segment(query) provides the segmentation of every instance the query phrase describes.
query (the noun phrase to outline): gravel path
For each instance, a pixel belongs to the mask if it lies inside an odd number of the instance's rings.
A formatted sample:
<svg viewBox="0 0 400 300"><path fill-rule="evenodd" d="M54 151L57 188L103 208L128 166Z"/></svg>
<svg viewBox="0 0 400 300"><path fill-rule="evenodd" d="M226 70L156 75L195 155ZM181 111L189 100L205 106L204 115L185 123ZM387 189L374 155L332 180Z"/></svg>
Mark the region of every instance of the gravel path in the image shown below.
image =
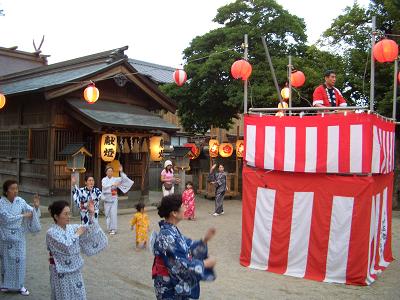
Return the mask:
<svg viewBox="0 0 400 300"><path fill-rule="evenodd" d="M182 221L179 226L184 234L195 239L202 237L208 227L214 225L217 229L217 237L209 244L211 256L217 256L217 281L210 283L202 283L201 299L355 299L400 299L399 280L400 263L395 260L371 287L361 287L322 283L279 275L262 271L253 270L240 266L239 261L241 234L241 202L236 200L225 201L225 215L218 217L209 216L213 209L213 202L201 199L197 205L197 221ZM119 219L120 232L116 236L110 237L109 249L94 257L86 257L83 272L89 300L146 299L155 299L152 285L151 274L152 257L148 251L134 252L134 235L129 229L130 215L121 215ZM47 229L52 222L51 218L42 218L43 229L41 233L35 236L29 235L27 245L27 267L26 286L31 292L31 296L27 298L17 295L0 293L0 299L50 299L48 264L47 260L48 256L45 245L45 234ZM399 244L400 232L400 212L394 212L393 225L393 251L396 258L400 256ZM155 211L149 211L151 226L155 229L159 219ZM104 218L99 221L104 229Z"/></svg>

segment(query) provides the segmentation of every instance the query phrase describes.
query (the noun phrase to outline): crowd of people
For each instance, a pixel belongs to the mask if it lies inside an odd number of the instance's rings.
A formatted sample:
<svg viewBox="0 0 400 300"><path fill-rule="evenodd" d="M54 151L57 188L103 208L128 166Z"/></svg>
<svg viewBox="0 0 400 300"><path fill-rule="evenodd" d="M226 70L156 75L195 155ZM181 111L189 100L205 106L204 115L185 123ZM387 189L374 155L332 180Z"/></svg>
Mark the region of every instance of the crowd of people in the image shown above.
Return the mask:
<svg viewBox="0 0 400 300"><path fill-rule="evenodd" d="M215 279L214 268L216 259L208 256L207 244L215 234L216 230L210 227L202 240L194 241L182 235L177 226L182 219L195 221L195 194L192 182L186 182L183 194L174 193L174 185L182 182L174 176L172 161L166 160L161 176L163 197L158 208L158 214L163 220L159 222L160 232L154 232L149 242L150 221L143 203L137 203L136 212L130 221L131 229L135 231L137 252L142 248L150 248L154 255L154 262L151 272L154 283L156 299L198 299L200 292L200 281L211 281ZM85 187L79 187L76 178L72 175L71 182L73 204L79 208L81 224L70 224L71 210L70 203L64 200L55 201L49 205L48 210L55 223L47 230L46 244L49 255L50 286L52 299L86 299L86 292L81 270L83 266L82 253L88 256L95 255L107 248L108 242L107 236L99 225L100 205L103 201L107 232L111 236L117 234L118 189L125 193L132 187L133 183L120 166L119 177L113 177L114 171L112 167L106 166L106 175L101 182L101 189L95 186L94 176L85 176ZM40 197L36 194L33 198L33 206L28 205L26 201L18 196L18 181L8 180L3 183L3 194L0 199L0 255L1 271L0 292L15 292L25 296L31 294L25 286L26 232L36 233L41 230L40 215ZM226 177L223 166L219 165L218 172L215 172L216 164L210 170L209 181L216 186L216 203L214 216L223 214L223 199L226 188Z"/></svg>

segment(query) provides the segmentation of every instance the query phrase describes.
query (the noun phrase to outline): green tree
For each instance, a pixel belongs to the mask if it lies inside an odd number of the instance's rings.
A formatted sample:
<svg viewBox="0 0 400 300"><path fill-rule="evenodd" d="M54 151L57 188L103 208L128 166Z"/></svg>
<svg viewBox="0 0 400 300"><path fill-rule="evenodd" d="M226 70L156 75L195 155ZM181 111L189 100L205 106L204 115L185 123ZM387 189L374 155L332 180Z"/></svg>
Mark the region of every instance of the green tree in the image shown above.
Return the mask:
<svg viewBox="0 0 400 300"><path fill-rule="evenodd" d="M272 81L270 70L266 61L264 49L261 42L261 35L265 36L281 88L285 84L287 57L290 53L294 58L294 65L305 72L307 76L307 83L302 89L303 100L295 95L294 103L300 104L304 99L308 99L308 103L315 84L321 81L323 70L337 64L340 60L336 56L306 45L305 22L300 18L291 14L273 0L239 0L218 9L215 20L221 27L193 39L188 48L183 51L184 58L188 63L184 66L190 80L182 87L177 87L173 84L164 86L163 90L178 102L178 114L185 130L192 132L205 132L212 126L223 128L229 128L234 117L243 110L243 83L239 80L234 80L230 75L230 67L234 61L241 58L243 54L242 46L244 33L249 34L249 61L253 67L253 72L250 78L249 101L250 106L261 107L277 107L278 96Z"/></svg>
<svg viewBox="0 0 400 300"><path fill-rule="evenodd" d="M325 31L319 44L328 48L329 50L342 56L344 68L345 96L355 100L361 100L365 104L369 104L370 68L371 34L371 22L372 16L376 16L377 34L381 37L388 34L393 36L388 37L400 41L396 35L400 34L400 11L394 0L372 0L367 8L363 8L356 1L353 6L345 8L343 14L337 17L333 22L330 28ZM377 63L375 69L376 73L375 78L375 108L382 114L391 117L393 92L393 64L383 64Z"/></svg>
<svg viewBox="0 0 400 300"><path fill-rule="evenodd" d="M370 73L370 61L367 59L370 57L371 25L372 16L376 16L376 21L377 33L382 37L386 35L399 43L400 27L400 0L372 0L366 9L361 7L356 3L351 7L347 7L342 15L338 16L333 22L330 28L324 32L321 43L329 47L331 51L341 51L343 59L345 71L345 81L349 88L346 93L354 98L364 99L367 105L369 101ZM388 63L384 64L376 63L375 72L375 107L379 113L391 117L392 115L393 93L393 64ZM395 178L393 198L393 207L398 206L399 186L399 166L400 146L399 139L397 139L395 149L396 153L395 172ZM400 134L399 128L396 128L396 135ZM399 115L399 107L397 107L397 115Z"/></svg>

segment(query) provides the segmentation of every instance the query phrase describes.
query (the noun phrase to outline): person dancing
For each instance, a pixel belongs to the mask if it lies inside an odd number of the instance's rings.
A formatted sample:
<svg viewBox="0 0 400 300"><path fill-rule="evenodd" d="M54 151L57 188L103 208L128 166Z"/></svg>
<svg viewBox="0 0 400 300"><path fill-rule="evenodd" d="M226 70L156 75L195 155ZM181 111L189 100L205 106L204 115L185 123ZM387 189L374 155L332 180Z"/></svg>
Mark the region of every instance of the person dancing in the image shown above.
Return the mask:
<svg viewBox="0 0 400 300"><path fill-rule="evenodd" d="M18 183L14 180L6 180L3 185L3 194L0 199L0 249L1 271L0 291L4 292L13 291L17 291L22 295L27 296L31 293L24 287L26 267L26 232L35 233L41 231L40 216L41 214L39 209L40 203L40 198L36 193L33 199L34 208L27 204L25 200L18 196Z"/></svg>
<svg viewBox="0 0 400 300"><path fill-rule="evenodd" d="M119 169L121 177L113 177L114 169L110 166L106 166L106 176L102 180L102 192L104 196L104 207L106 219L106 224L110 235L115 235L117 230L118 193L119 188L123 193L127 193L132 186L134 182L128 178L124 172L121 165Z"/></svg>
<svg viewBox="0 0 400 300"><path fill-rule="evenodd" d="M51 289L51 299L56 300L86 300L86 292L81 271L83 264L83 260L80 253L82 252L89 256L95 255L107 247L108 241L106 236L97 222L87 225L69 224L70 220L70 210L69 203L63 200L52 202L49 207L49 211L55 223L48 229L46 237L46 244L50 255L49 260L50 281ZM95 214L94 206L91 202L88 207L88 210L91 215Z"/></svg>
<svg viewBox="0 0 400 300"><path fill-rule="evenodd" d="M152 277L154 281L155 292L157 300L166 299L178 299L182 300L191 299L198 299L200 295L200 280L211 281L215 280L215 275L213 269L216 264L216 259L212 257L208 257L208 250L207 243L212 239L216 232L215 228L209 228L202 240L194 241L182 235L177 226L180 221L184 218L184 210L181 195L176 194L163 197L158 208L158 215L165 220L159 221L160 231L153 240L152 249L155 256L152 269Z"/></svg>

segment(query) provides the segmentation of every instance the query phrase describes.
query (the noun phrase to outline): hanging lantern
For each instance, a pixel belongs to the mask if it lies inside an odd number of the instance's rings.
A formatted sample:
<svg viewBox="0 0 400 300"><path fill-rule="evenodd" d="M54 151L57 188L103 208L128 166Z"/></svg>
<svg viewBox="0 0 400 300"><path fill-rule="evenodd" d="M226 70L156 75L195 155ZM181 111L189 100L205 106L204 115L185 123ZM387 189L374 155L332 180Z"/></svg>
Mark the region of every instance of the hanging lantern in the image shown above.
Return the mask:
<svg viewBox="0 0 400 300"><path fill-rule="evenodd" d="M102 160L106 162L110 162L114 160L115 159L117 143L117 136L113 134L103 134L101 140L101 156Z"/></svg>
<svg viewBox="0 0 400 300"><path fill-rule="evenodd" d="M99 96L99 90L96 88L94 83L92 83L88 85L88 86L84 91L84 98L89 104L93 104L94 103L98 100Z"/></svg>
<svg viewBox="0 0 400 300"><path fill-rule="evenodd" d="M289 99L290 91L288 87L284 87L281 91L281 95L283 99Z"/></svg>
<svg viewBox="0 0 400 300"><path fill-rule="evenodd" d="M214 139L210 139L209 144L209 156L212 157L216 157L218 156L219 144L218 140Z"/></svg>
<svg viewBox="0 0 400 300"><path fill-rule="evenodd" d="M243 59L234 62L231 67L231 73L233 77L233 78L238 79L247 80L250 76L252 72L252 68L251 64L247 61Z"/></svg>
<svg viewBox="0 0 400 300"><path fill-rule="evenodd" d="M176 69L173 74L173 79L178 86L183 86L184 84L187 80L187 75L185 71L181 69Z"/></svg>
<svg viewBox="0 0 400 300"><path fill-rule="evenodd" d="M399 51L399 47L395 41L388 39L384 39L375 44L375 45L373 49L373 53L374 57L378 62L383 63L388 62L392 62L398 57Z"/></svg>
<svg viewBox="0 0 400 300"><path fill-rule="evenodd" d="M164 144L162 136L154 136L150 138L150 159L153 161L161 161L163 158Z"/></svg>
<svg viewBox="0 0 400 300"><path fill-rule="evenodd" d="M2 94L0 92L0 109L1 109L5 106L6 102L6 97Z"/></svg>
<svg viewBox="0 0 400 300"><path fill-rule="evenodd" d="M194 143L187 143L182 146L189 148L191 151L188 156L189 156L190 159L193 160L199 157L200 153L200 148Z"/></svg>
<svg viewBox="0 0 400 300"><path fill-rule="evenodd" d="M237 140L236 145L236 154L237 158L243 158L244 154L244 140Z"/></svg>
<svg viewBox="0 0 400 300"><path fill-rule="evenodd" d="M224 158L229 157L233 154L233 148L232 144L228 143L221 143L219 147L219 155Z"/></svg>
<svg viewBox="0 0 400 300"><path fill-rule="evenodd" d="M300 71L295 71L291 73L291 82L292 86L297 88L303 86L303 83L304 85L306 79L304 73Z"/></svg>

